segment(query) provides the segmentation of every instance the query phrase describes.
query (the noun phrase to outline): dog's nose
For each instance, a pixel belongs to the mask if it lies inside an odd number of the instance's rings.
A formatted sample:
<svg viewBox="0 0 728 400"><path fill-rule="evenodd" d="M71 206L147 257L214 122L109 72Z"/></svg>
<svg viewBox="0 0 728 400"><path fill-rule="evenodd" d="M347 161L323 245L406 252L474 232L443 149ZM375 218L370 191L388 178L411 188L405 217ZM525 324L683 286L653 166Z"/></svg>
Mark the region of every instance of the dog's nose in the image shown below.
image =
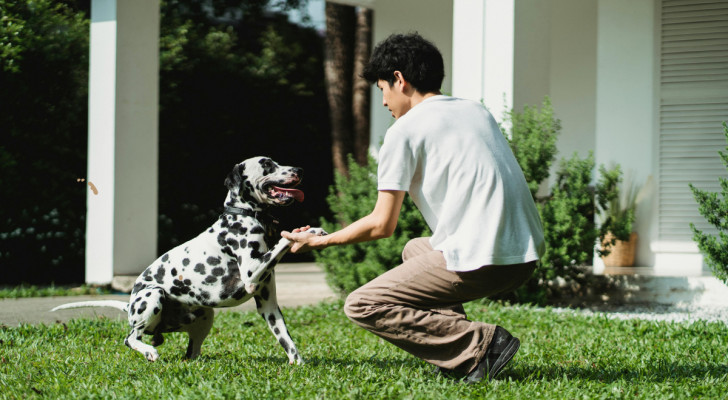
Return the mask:
<svg viewBox="0 0 728 400"><path fill-rule="evenodd" d="M303 174L303 169L301 168L296 167L292 169L292 174L297 176L300 178L302 178Z"/></svg>

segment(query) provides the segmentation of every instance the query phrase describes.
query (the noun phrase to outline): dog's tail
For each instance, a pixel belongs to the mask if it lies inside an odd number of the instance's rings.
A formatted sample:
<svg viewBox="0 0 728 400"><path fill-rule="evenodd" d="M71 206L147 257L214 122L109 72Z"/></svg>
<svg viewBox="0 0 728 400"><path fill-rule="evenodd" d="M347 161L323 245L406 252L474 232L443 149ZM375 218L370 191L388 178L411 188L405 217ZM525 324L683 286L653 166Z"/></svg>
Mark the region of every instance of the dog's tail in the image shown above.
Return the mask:
<svg viewBox="0 0 728 400"><path fill-rule="evenodd" d="M112 307L124 312L128 312L129 304L125 302L113 300L101 300L97 301L88 301L69 303L61 305L56 307L51 310L52 312L58 310L79 308L92 307Z"/></svg>

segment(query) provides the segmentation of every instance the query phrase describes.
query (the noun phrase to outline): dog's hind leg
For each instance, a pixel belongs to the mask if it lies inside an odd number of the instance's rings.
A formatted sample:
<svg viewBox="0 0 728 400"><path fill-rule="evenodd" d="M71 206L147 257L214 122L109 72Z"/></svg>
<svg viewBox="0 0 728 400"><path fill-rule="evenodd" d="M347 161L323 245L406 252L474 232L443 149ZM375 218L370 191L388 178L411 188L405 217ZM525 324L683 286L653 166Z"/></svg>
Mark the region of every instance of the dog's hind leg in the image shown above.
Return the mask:
<svg viewBox="0 0 728 400"><path fill-rule="evenodd" d="M261 289L254 297L258 311L265 321L278 342L283 348L289 360L289 364L302 364L304 363L287 329L284 318L277 303L275 280L274 274L272 271L265 280L261 284Z"/></svg>
<svg viewBox="0 0 728 400"><path fill-rule="evenodd" d="M191 323L183 328L181 329L188 332L189 340L185 357L189 359L193 359L199 356L201 352L201 346L211 329L214 319L214 309L203 306L192 311L194 319Z"/></svg>
<svg viewBox="0 0 728 400"><path fill-rule="evenodd" d="M125 344L132 349L141 353L148 361L152 362L157 360L159 356L156 350L153 346L143 343L141 339L144 333L148 333L153 334L161 319L162 305L162 300L164 296L164 291L159 288L146 288L137 292L134 298L130 303L128 313L128 320L131 327L131 331L125 340Z"/></svg>

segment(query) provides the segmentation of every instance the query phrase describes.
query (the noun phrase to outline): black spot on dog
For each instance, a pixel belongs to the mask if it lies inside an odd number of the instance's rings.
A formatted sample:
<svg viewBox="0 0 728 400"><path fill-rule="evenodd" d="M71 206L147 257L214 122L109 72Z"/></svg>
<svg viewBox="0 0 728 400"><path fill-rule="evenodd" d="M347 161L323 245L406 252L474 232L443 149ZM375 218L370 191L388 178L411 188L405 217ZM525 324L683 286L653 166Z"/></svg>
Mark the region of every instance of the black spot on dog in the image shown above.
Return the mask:
<svg viewBox="0 0 728 400"><path fill-rule="evenodd" d="M161 265L160 265L157 270L157 272L154 276L154 280L155 279L157 283L162 284L164 283L164 277L166 272L163 266Z"/></svg>
<svg viewBox="0 0 728 400"><path fill-rule="evenodd" d="M142 314L146 309L147 307L147 303L146 301L142 301L137 311L138 314Z"/></svg>
<svg viewBox="0 0 728 400"><path fill-rule="evenodd" d="M199 263L195 265L194 271L200 274L205 274L205 268L204 264L200 263Z"/></svg>
<svg viewBox="0 0 728 400"><path fill-rule="evenodd" d="M227 245L229 245L233 250L237 250L239 247L239 242L234 239L230 238L226 240Z"/></svg>
<svg viewBox="0 0 728 400"><path fill-rule="evenodd" d="M270 293L267 287L263 287L261 291L261 296L264 300L268 300Z"/></svg>
<svg viewBox="0 0 728 400"><path fill-rule="evenodd" d="M285 352L288 353L289 351L289 346L286 340L282 337L279 340L280 345L284 348Z"/></svg>
<svg viewBox="0 0 728 400"><path fill-rule="evenodd" d="M169 256L168 254L164 254L161 259L162 262L167 262L169 260Z"/></svg>
<svg viewBox="0 0 728 400"><path fill-rule="evenodd" d="M236 258L236 256L234 252L230 247L231 246L226 246L220 251L224 254L232 258ZM237 242L234 241L235 245L237 246Z"/></svg>
<svg viewBox="0 0 728 400"><path fill-rule="evenodd" d="M277 337L280 333L280 330L276 327L275 329L274 327L274 333Z"/></svg>
<svg viewBox="0 0 728 400"><path fill-rule="evenodd" d="M161 311L159 307L155 307L153 310L153 312L155 315L159 313Z"/></svg>
<svg viewBox="0 0 728 400"><path fill-rule="evenodd" d="M188 286L191 285L191 280L189 279L184 279L184 284Z"/></svg>
<svg viewBox="0 0 728 400"><path fill-rule="evenodd" d="M224 275L225 271L224 268L220 267L216 267L211 270L212 275L216 276L220 276Z"/></svg>
<svg viewBox="0 0 728 400"><path fill-rule="evenodd" d="M247 276L250 277L252 277L252 272L253 274L252 270L248 270L247 272Z"/></svg>
<svg viewBox="0 0 728 400"><path fill-rule="evenodd" d="M151 292L147 292L145 295L145 297L150 297L152 293Z"/></svg>
<svg viewBox="0 0 728 400"><path fill-rule="evenodd" d="M211 228L207 231L210 233L214 233L214 228Z"/></svg>
<svg viewBox="0 0 728 400"><path fill-rule="evenodd" d="M206 260L209 265L219 265L221 261L222 260L218 257L214 257L210 256Z"/></svg>
<svg viewBox="0 0 728 400"><path fill-rule="evenodd" d="M261 259L263 257L263 253L259 252L260 245L261 244L255 241L251 241L253 242L249 242L248 247L252 248L251 249L250 254L251 258L257 259Z"/></svg>
<svg viewBox="0 0 728 400"><path fill-rule="evenodd" d="M205 279L204 283L209 284L213 284L217 282L217 278L214 276L207 276Z"/></svg>
<svg viewBox="0 0 728 400"><path fill-rule="evenodd" d="M235 291L234 295L233 293L233 298L237 300L239 300L243 298L245 296L246 292L242 287Z"/></svg>
<svg viewBox="0 0 728 400"><path fill-rule="evenodd" d="M245 239L241 239L240 242L240 248L243 249L247 247L247 240Z"/></svg>
<svg viewBox="0 0 728 400"><path fill-rule="evenodd" d="M260 298L258 296L254 296L254 300L256 304L256 308L259 309L261 308Z"/></svg>
<svg viewBox="0 0 728 400"><path fill-rule="evenodd" d="M184 258L182 262L183 266L187 266L191 263L190 262L189 258Z"/></svg>
<svg viewBox="0 0 728 400"><path fill-rule="evenodd" d="M258 225L255 225L250 231L251 234L264 234L265 232L264 228L262 226Z"/></svg>
<svg viewBox="0 0 728 400"><path fill-rule="evenodd" d="M247 228L243 227L241 223L240 222L236 222L230 226L229 229L230 234L235 235L239 235L244 234L247 230Z"/></svg>
<svg viewBox="0 0 728 400"><path fill-rule="evenodd" d="M223 231L218 234L217 241L220 246L224 246L226 243L226 239L225 239L227 232L228 231Z"/></svg>
<svg viewBox="0 0 728 400"><path fill-rule="evenodd" d="M137 282L134 286L132 290L131 294L135 294L147 286L140 282Z"/></svg>
<svg viewBox="0 0 728 400"><path fill-rule="evenodd" d="M269 314L267 319L269 324L271 325L271 327L275 326L276 322L276 319L273 313Z"/></svg>
<svg viewBox="0 0 728 400"><path fill-rule="evenodd" d="M177 275L177 271L176 268L172 268L171 273L172 276L176 276Z"/></svg>

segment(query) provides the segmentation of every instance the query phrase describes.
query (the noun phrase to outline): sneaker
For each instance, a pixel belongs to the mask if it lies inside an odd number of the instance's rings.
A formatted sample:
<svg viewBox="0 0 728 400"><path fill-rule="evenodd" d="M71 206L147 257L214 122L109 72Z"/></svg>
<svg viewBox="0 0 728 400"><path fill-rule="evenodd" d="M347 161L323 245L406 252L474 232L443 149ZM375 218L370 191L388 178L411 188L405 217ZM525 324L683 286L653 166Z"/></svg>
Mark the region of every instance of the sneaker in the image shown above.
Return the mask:
<svg viewBox="0 0 728 400"><path fill-rule="evenodd" d="M493 338L486 351L485 355L476 368L467 375L463 380L466 383L477 383L484 379L491 380L496 377L507 363L511 360L518 350L520 346L520 342L518 338L513 337L508 331L501 327L497 326L494 333Z"/></svg>

